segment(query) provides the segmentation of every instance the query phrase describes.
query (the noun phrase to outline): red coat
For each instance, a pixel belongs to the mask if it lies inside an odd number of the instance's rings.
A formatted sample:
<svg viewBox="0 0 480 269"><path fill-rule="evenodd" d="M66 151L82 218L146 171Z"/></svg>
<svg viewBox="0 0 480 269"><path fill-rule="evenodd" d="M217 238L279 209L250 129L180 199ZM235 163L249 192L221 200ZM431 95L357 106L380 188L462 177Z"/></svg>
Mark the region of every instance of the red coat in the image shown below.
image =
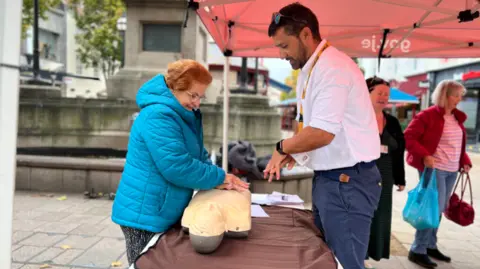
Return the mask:
<svg viewBox="0 0 480 269"><path fill-rule="evenodd" d="M423 158L434 154L436 150L443 132L444 124L444 118L445 110L438 106L432 106L427 109L422 111L415 116L404 132L406 142L407 158L407 163L412 166L423 172L424 166ZM462 149L460 157L460 163L459 170L463 168L465 164L472 166L471 160L466 152L466 131L464 125L464 123L467 117L465 113L455 108L452 112L455 117L456 118L463 133L462 142Z"/></svg>

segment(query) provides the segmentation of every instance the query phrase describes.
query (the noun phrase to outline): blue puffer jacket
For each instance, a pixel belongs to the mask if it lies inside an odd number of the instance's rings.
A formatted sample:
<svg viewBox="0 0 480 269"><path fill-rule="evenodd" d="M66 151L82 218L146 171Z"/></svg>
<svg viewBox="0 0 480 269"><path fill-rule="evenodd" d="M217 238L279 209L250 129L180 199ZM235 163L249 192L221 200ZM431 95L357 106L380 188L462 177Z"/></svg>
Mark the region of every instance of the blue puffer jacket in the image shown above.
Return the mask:
<svg viewBox="0 0 480 269"><path fill-rule="evenodd" d="M137 103L141 110L132 127L129 140L126 162L113 205L112 216L112 221L120 225L153 232L162 232L167 230L180 219L192 196L194 189L206 190L211 189L223 183L225 176L224 170L212 164L208 158L208 154L203 145L203 138L202 123L200 111L190 111L181 106L166 85L164 75L157 75L141 87L137 95Z"/></svg>

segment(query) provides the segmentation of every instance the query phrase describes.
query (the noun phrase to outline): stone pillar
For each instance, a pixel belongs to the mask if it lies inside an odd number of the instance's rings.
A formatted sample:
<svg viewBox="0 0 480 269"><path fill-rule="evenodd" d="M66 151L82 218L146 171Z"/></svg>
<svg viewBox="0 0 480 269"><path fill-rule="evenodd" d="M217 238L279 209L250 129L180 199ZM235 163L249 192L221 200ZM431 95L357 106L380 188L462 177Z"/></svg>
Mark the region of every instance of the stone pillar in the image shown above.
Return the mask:
<svg viewBox="0 0 480 269"><path fill-rule="evenodd" d="M134 100L140 86L155 75L166 71L168 63L184 58L193 59L198 61L207 67L207 47L208 37L207 32L200 19L194 11L190 9L186 28L183 28L187 4L185 0L125 0L127 11L127 27L125 35L125 66L118 73L107 80L107 90L108 98Z"/></svg>
<svg viewBox="0 0 480 269"><path fill-rule="evenodd" d="M277 109L270 107L268 103L268 98L264 96L245 94L230 94L229 128L228 133L229 141L242 140L248 141L254 145L258 156L263 156L272 153L276 143L281 139L281 116ZM219 149L222 145L222 138L223 96L219 96L216 105L202 105L202 109L204 129L204 142L205 146L210 152L214 149L217 154Z"/></svg>

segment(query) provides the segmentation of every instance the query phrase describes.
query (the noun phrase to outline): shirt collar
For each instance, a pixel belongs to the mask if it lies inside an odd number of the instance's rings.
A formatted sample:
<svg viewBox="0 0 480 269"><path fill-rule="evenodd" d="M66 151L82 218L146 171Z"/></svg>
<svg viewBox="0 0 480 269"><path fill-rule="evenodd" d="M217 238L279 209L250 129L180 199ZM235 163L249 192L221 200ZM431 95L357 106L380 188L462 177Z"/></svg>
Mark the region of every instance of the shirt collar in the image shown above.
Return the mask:
<svg viewBox="0 0 480 269"><path fill-rule="evenodd" d="M315 58L317 54L327 41L328 40L323 39L319 44L315 50L313 54L312 54L307 62L301 70L302 73L307 73L309 72L312 65L313 65L314 59Z"/></svg>

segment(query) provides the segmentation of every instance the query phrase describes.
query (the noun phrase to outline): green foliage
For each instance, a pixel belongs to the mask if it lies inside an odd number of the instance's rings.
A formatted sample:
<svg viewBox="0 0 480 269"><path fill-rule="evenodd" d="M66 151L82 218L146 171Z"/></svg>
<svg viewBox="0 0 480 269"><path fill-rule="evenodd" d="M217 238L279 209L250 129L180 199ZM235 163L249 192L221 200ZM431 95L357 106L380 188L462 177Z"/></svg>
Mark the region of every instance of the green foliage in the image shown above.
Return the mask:
<svg viewBox="0 0 480 269"><path fill-rule="evenodd" d="M285 80L285 84L288 86L292 87L292 90L288 93L282 92L280 97L281 101L294 98L296 97L296 87L298 75L300 70L292 70L290 76L288 76Z"/></svg>
<svg viewBox="0 0 480 269"><path fill-rule="evenodd" d="M29 27L33 25L34 21L34 0L23 0L22 15L22 39L27 38L27 31ZM45 12L57 6L61 3L61 0L38 0L39 6L39 18L45 20L49 19Z"/></svg>
<svg viewBox="0 0 480 269"><path fill-rule="evenodd" d="M78 47L77 54L84 65L90 67L100 68L106 78L114 74L120 65L121 55L121 45L122 39L117 27L117 21L126 9L122 0L70 0L69 9L73 12L76 22L77 27L80 33L75 36Z"/></svg>

